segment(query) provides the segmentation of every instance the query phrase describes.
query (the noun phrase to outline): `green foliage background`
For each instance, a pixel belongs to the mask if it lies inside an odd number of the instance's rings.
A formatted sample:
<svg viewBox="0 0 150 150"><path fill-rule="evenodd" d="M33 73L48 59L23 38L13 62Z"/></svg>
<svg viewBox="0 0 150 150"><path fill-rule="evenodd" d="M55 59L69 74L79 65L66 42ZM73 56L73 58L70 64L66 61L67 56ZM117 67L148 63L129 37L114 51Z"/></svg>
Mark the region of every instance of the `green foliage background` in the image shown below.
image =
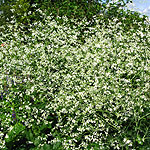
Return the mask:
<svg viewBox="0 0 150 150"><path fill-rule="evenodd" d="M42 18L37 10L39 9L41 10L45 10L45 14L49 15L52 13L58 24L64 23L63 22L62 16L66 16L70 19L68 23L69 23L71 27L75 24L70 20L73 19L77 19L77 21L81 21L85 17L90 24L89 25L85 25L80 32L79 41L81 41L81 43L85 43L84 39L84 31L86 31L88 26L93 27L96 25L95 20L92 16L96 16L101 20L102 20L107 24L106 29L109 25L109 21L113 21L114 17L118 17L118 22L121 22L123 27L124 32L126 32L133 28L133 32L136 32L140 25L142 25L144 31L146 19L147 16L140 17L140 14L137 12L133 12L129 10L125 11L122 9L130 2L132 2L132 0L121 0L117 3L110 4L110 6L106 7L109 2L111 2L111 0L106 0L105 4L102 0L98 1L99 0L93 1L95 0L79 0L81 1L75 0L43 0L45 1L39 0L5 0L5 4L0 1L1 3L0 8L3 12L3 13L0 17L1 23L0 21L0 26L5 25L7 29L7 24L8 24L15 18L17 22L24 25L25 26L23 30L26 31L26 34L30 34L28 27L36 21L39 21L44 22L44 19ZM100 10L104 15L99 15ZM4 31L4 29L0 27L0 31ZM136 19L137 23L135 25L135 21ZM79 27L77 23L76 25L78 27ZM106 10L107 8L107 12L106 14ZM90 36L93 34L89 35Z"/></svg>

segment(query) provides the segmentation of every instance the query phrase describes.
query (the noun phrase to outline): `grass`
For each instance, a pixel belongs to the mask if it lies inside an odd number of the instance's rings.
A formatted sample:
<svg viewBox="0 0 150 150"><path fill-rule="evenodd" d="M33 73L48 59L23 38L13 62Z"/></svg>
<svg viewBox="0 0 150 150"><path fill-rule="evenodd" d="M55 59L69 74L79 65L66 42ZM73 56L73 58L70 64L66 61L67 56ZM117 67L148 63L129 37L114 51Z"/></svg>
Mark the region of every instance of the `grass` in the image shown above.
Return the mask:
<svg viewBox="0 0 150 150"><path fill-rule="evenodd" d="M76 37L79 35L79 30L75 25L73 30L67 24L59 25L49 17L45 17L45 25L40 22L36 23L29 29L32 34L28 36L24 33L18 25L14 23L14 27L10 25L5 35L0 36L2 43L6 42L6 44L0 48L0 75L1 94L0 105L0 149L11 149L24 150L28 149L35 150L52 149L56 150L61 149L77 149L104 150L117 149L148 150L150 146L150 82L150 48L142 38L146 36L149 41L150 31L142 33L142 27L136 32L129 31L124 34L119 23L116 25L110 22L110 28L105 28L105 22L100 30L98 23L96 27L85 33L97 31L95 35L85 38L86 43L80 44ZM107 36L108 33L114 37L113 40ZM89 24L83 20L80 25ZM68 19L64 17L64 22Z"/></svg>

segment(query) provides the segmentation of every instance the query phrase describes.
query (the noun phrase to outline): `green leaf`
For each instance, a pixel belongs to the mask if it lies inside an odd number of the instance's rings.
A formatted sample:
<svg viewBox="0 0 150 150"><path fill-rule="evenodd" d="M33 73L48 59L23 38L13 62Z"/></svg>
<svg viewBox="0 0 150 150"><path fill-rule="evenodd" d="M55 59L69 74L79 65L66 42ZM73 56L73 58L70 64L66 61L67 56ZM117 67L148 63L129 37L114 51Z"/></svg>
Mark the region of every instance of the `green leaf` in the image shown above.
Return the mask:
<svg viewBox="0 0 150 150"><path fill-rule="evenodd" d="M141 137L137 136L137 137L136 141L141 145L143 145L143 142Z"/></svg>
<svg viewBox="0 0 150 150"><path fill-rule="evenodd" d="M60 149L61 145L61 144L62 143L58 142L54 144L53 147L54 150L59 149Z"/></svg>
<svg viewBox="0 0 150 150"><path fill-rule="evenodd" d="M18 123L16 124L15 125L12 130L8 132L8 138L4 139L7 141L5 142L9 142L13 140L14 140L15 137L19 135L23 130L24 132L25 126L21 125L23 124Z"/></svg>
<svg viewBox="0 0 150 150"><path fill-rule="evenodd" d="M30 141L34 142L34 139L33 134L31 130L31 129L28 131L26 131L26 138Z"/></svg>
<svg viewBox="0 0 150 150"><path fill-rule="evenodd" d="M40 144L41 140L37 137L36 139L35 137L34 144L36 146L38 146Z"/></svg>
<svg viewBox="0 0 150 150"><path fill-rule="evenodd" d="M48 146L48 144L44 144L43 149L44 150L48 150L52 149L52 145L49 144Z"/></svg>

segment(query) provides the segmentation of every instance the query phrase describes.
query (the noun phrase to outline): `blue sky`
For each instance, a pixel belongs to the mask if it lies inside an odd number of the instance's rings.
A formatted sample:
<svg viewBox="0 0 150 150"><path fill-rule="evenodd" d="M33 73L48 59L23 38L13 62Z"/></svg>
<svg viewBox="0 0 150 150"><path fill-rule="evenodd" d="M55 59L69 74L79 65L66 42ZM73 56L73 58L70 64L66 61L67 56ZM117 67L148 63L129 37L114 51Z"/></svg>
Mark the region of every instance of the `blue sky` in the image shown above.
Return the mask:
<svg viewBox="0 0 150 150"><path fill-rule="evenodd" d="M133 3L132 4L128 4L129 9L134 10L132 11L137 11L143 14L148 16L150 21L150 0L133 0Z"/></svg>
<svg viewBox="0 0 150 150"><path fill-rule="evenodd" d="M137 11L139 12L143 15L147 15L149 18L150 21L150 0L132 0L133 3L129 3L127 6L127 8L125 8L125 10L130 9L128 10ZM118 0L111 0L115 2ZM102 0L104 2L107 0ZM127 0L123 0L125 1Z"/></svg>

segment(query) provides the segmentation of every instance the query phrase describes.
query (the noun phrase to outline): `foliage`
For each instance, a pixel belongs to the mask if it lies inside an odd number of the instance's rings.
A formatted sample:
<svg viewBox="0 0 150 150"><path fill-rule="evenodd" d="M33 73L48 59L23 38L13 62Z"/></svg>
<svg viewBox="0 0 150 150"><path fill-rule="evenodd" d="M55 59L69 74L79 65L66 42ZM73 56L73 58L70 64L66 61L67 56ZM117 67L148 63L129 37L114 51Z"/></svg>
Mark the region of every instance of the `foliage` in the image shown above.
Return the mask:
<svg viewBox="0 0 150 150"><path fill-rule="evenodd" d="M13 15L15 16L17 22L20 22L25 24L29 18L27 18L28 13L31 13L29 12L30 4L27 0L20 0L16 2L15 5L12 6Z"/></svg>
<svg viewBox="0 0 150 150"><path fill-rule="evenodd" d="M53 17L53 15L47 16L40 10L38 10L39 15L43 18L44 22L35 22L29 27L30 35L26 34L23 29L26 25L17 23L9 24L5 33L0 35L1 42L6 44L0 48L0 65L1 69L0 76L0 89L2 93L0 101L0 121L1 149L59 149L93 149L142 149L144 144L144 150L150 147L149 143L150 125L149 121L150 117L149 111L150 107L149 103L150 95L149 79L150 61L149 43L150 38L149 27L145 25L144 33L142 25L133 33L133 27L129 28L128 32L124 32L122 24L115 18L109 25L102 20L96 18L96 23L95 27L89 27L84 33L85 42L81 44L78 37L88 23L85 17L81 22L63 16L61 25ZM70 28L69 21L74 22ZM147 40L144 40L145 35Z"/></svg>
<svg viewBox="0 0 150 150"><path fill-rule="evenodd" d="M27 18L33 23L34 20L39 21L37 20L38 18L40 19L38 14L36 14L36 10L40 8L40 9L44 10L46 9L48 14L52 14L51 13L56 17L56 16L60 16L61 17L65 15L69 18L74 18L79 19L80 22L85 16L88 20L88 21L92 21L92 16L96 15L99 11L104 9L105 8L105 4L101 4L101 3L97 1L97 2L89 0L90 1L81 0L83 1L75 1L77 0L72 1L68 0L48 1L31 0L31 1L20 0L18 1L5 1L8 3L5 3L1 6L6 7L6 5L9 9L9 16L6 16L6 13L4 13L5 19L8 17L10 21L12 15L10 9L13 9L13 13L17 19L18 22L26 22L26 26L28 22L24 20L28 19ZM36 8L32 7L32 5L36 5ZM28 15L29 12L34 15ZM26 16L22 15L26 12ZM10 6L13 5L13 7ZM4 8L3 10L5 10Z"/></svg>
<svg viewBox="0 0 150 150"><path fill-rule="evenodd" d="M6 0L4 4L1 0L0 3L0 11L3 11L3 14L0 15L0 19L1 21L0 22L0 26L1 26L7 23L8 22L7 18L9 18L13 15L11 11L10 10L11 6L9 5L10 1Z"/></svg>
<svg viewBox="0 0 150 150"><path fill-rule="evenodd" d="M24 31L26 31L26 34L31 34L29 30L28 30L31 24L35 21L40 21L43 23L45 22L43 18L42 19L38 11L39 7L42 10L48 15L52 14L55 19L59 24L63 23L63 19L61 18L66 15L69 19L68 23L69 23L71 27L75 25L78 26L78 22L80 22L85 16L89 24L84 26L81 31L80 29L80 36L79 34L78 39L83 43L85 43L85 37L84 32L88 31L88 27L94 27L96 24L95 20L93 16L97 16L97 19L103 20L106 24L106 29L108 25L109 27L109 22L112 22L114 18L118 18L118 22L121 22L123 27L124 32L126 32L132 28L132 25L135 30L134 31L135 33L141 24L143 25L143 29L145 29L145 23L146 18L140 18L138 13L134 13L133 15L131 11L129 11L125 12L123 9L128 3L133 1L128 0L124 2L124 0L119 0L117 1L119 2L107 4L111 1L110 0L106 0L108 1L102 3L102 1L90 1L92 0L87 1L83 0L79 1L61 0L55 1L51 0L51 1L27 0L20 0L16 1L6 1L5 5L2 6L8 7L8 9L13 11L14 12L9 11L9 17L6 14L5 19L5 21L8 17L11 22L12 20L10 17L13 14L15 18L18 23L22 23L26 26L24 26ZM70 20L73 19L77 19L77 24L73 24L75 23ZM97 14L101 11L103 15L99 15ZM3 31L2 27L0 31ZM11 4L11 6L9 5L7 4ZM123 19L126 18L125 20Z"/></svg>

